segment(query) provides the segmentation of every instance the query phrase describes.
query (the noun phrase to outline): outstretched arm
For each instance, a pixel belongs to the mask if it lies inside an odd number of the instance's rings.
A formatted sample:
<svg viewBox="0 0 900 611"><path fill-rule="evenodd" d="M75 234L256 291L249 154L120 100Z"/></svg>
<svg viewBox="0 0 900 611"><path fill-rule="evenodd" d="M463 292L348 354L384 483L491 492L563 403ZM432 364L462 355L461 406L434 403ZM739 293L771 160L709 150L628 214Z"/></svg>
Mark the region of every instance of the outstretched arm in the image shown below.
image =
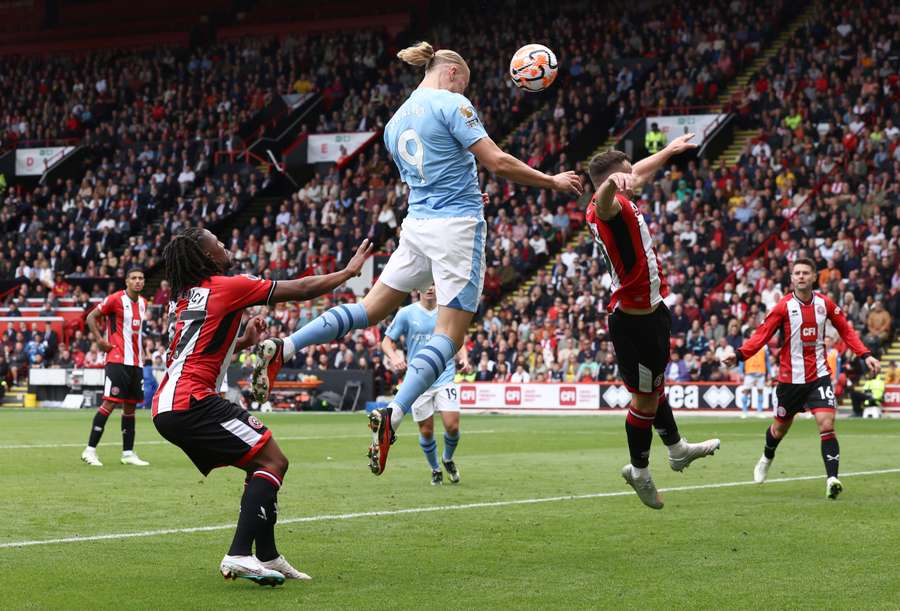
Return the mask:
<svg viewBox="0 0 900 611"><path fill-rule="evenodd" d="M474 154L481 164L490 171L502 177L522 185L548 189L580 195L583 189L580 178L572 171L564 172L552 176L534 169L513 156L501 150L490 137L483 137L469 147L470 152Z"/></svg>
<svg viewBox="0 0 900 611"><path fill-rule="evenodd" d="M859 357L863 359L869 369L873 371L877 374L880 370L880 361L874 357L868 347L865 346L854 329L847 320L845 315L841 309L834 304L831 300L826 298L826 311L828 319L830 320L841 337L852 351Z"/></svg>
<svg viewBox="0 0 900 611"><path fill-rule="evenodd" d="M302 301L312 299L328 293L343 284L348 280L359 275L365 261L371 253L373 247L369 240L364 240L346 267L340 271L325 275L312 276L286 281L278 281L269 303L273 303L289 301Z"/></svg>
<svg viewBox="0 0 900 611"><path fill-rule="evenodd" d="M698 145L690 142L693 138L695 134L690 133L677 137L662 150L634 164L632 172L635 176L635 182L632 189L640 190L644 184L651 180L655 175L668 161L672 157L689 150L697 148Z"/></svg>
<svg viewBox="0 0 900 611"><path fill-rule="evenodd" d="M774 334L782 326L786 312L786 308L782 303L778 303L772 310L761 325L756 330L751 337L744 342L735 352L735 354L727 357L722 360L723 364L729 367L733 366L739 361L743 361L755 354L769 341Z"/></svg>

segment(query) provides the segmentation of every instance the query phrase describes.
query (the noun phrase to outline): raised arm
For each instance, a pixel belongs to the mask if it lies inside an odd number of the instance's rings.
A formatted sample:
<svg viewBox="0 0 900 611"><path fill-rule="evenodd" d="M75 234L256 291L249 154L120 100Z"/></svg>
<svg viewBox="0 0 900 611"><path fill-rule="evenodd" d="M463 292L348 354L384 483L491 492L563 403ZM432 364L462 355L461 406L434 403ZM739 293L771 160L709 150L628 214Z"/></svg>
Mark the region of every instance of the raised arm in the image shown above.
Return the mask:
<svg viewBox="0 0 900 611"><path fill-rule="evenodd" d="M690 142L693 138L695 134L689 133L676 138L660 151L634 164L632 169L635 179L632 189L640 190L647 182L651 180L660 169L664 167L670 158L686 151L697 148L698 145Z"/></svg>
<svg viewBox="0 0 900 611"><path fill-rule="evenodd" d="M778 329L782 326L786 312L786 308L782 302L779 302L769 314L761 325L756 330L751 337L744 342L735 352L735 354L727 357L721 361L727 366L733 366L739 361L743 361L755 354L767 343Z"/></svg>
<svg viewBox="0 0 900 611"><path fill-rule="evenodd" d="M273 303L289 301L302 301L312 299L328 293L340 286L350 279L359 275L365 261L371 253L373 247L369 240L364 240L354 255L343 270L330 274L306 277L287 281L278 281L269 303Z"/></svg>
<svg viewBox="0 0 900 611"><path fill-rule="evenodd" d="M501 150L490 137L483 137L469 147L469 151L473 153L481 164L487 169L501 177L526 186L549 189L580 195L583 189L580 178L572 171L563 172L552 176L534 169L513 156Z"/></svg>

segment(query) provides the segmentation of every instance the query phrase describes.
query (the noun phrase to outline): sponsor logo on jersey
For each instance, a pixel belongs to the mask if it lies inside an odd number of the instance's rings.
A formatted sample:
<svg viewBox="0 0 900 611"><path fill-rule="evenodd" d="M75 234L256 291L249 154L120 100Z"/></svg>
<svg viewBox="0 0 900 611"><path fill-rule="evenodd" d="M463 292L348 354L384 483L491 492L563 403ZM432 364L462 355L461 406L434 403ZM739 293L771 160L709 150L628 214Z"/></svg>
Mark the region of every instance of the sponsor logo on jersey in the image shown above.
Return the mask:
<svg viewBox="0 0 900 611"><path fill-rule="evenodd" d="M801 328L801 338L803 339L812 338L816 338L818 334L818 328L813 326L805 326Z"/></svg>

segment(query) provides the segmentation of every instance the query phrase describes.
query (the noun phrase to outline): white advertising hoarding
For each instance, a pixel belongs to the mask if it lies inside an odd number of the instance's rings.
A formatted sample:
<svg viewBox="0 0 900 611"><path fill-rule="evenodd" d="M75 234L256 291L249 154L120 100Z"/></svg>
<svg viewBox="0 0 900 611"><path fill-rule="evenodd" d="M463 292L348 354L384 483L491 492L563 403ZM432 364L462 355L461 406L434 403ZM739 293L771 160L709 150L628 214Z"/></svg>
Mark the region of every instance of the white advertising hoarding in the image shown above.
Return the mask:
<svg viewBox="0 0 900 611"><path fill-rule="evenodd" d="M75 148L71 146L66 147L55 147L33 148L17 149L15 153L15 171L17 176L40 176L52 165L64 157Z"/></svg>
<svg viewBox="0 0 900 611"><path fill-rule="evenodd" d="M461 408L480 409L543 410L561 409L566 410L584 410L599 411L600 387L596 384L587 384L573 383L569 384L555 383L516 384L510 383L460 383L459 388Z"/></svg>
<svg viewBox="0 0 900 611"><path fill-rule="evenodd" d="M711 134L717 122L726 118L726 114L696 114L692 115L658 116L646 118L646 133L650 131L652 123L656 123L667 138L668 143L675 138L686 133L695 133L694 143L701 146Z"/></svg>
<svg viewBox="0 0 900 611"><path fill-rule="evenodd" d="M307 163L336 162L340 159L352 154L374 136L376 132L359 132L355 133L314 134L309 136L307 142Z"/></svg>

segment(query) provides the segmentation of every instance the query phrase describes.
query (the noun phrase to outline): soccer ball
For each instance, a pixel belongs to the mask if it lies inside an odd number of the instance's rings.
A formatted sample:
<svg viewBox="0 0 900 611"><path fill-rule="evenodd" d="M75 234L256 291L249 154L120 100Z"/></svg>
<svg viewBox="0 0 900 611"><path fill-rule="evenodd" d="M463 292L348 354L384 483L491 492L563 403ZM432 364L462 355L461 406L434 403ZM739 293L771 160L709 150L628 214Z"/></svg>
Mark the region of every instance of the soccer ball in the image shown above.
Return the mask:
<svg viewBox="0 0 900 611"><path fill-rule="evenodd" d="M539 44L529 44L522 47L514 54L510 63L510 76L517 87L529 92L539 92L550 86L557 76L558 64L555 54L546 46Z"/></svg>

